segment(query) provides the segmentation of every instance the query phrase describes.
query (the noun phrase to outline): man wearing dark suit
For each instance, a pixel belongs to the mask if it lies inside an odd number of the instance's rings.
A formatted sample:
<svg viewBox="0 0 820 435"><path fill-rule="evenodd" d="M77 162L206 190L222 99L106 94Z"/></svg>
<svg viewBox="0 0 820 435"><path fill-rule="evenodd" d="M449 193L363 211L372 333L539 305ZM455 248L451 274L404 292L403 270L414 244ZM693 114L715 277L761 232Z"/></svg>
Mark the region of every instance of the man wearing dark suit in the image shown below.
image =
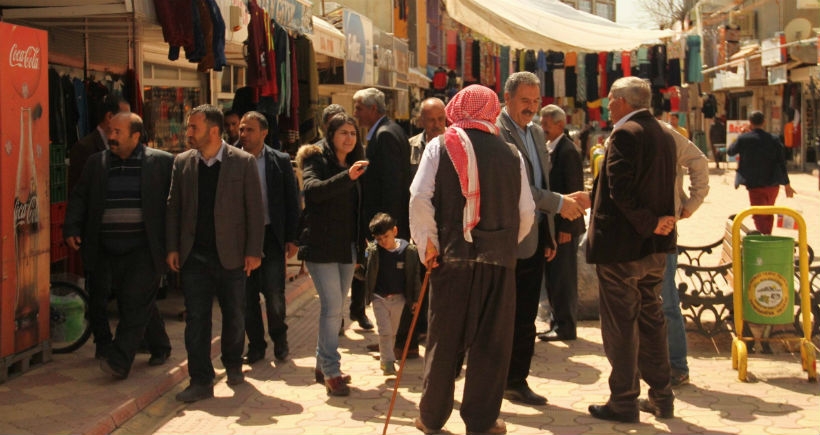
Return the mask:
<svg viewBox="0 0 820 435"><path fill-rule="evenodd" d="M401 127L386 116L386 106L384 93L374 87L356 91L353 97L354 107L354 116L359 122L361 127L368 129L367 136L366 157L370 162L367 171L362 178L363 198L363 223L368 223L376 213L383 212L396 218L398 229L398 237L409 240L409 221L410 147L407 137ZM357 320L366 319L362 306L362 313L351 313L351 319ZM372 325L368 318L367 323Z"/></svg>
<svg viewBox="0 0 820 435"><path fill-rule="evenodd" d="M550 161L545 145L546 141L543 129L531 122L541 103L540 82L535 73L519 72L511 75L505 84L505 100L506 106L498 117L496 123L502 139L516 147L524 158L529 183L537 211L537 215L526 237L518 245L518 260L516 266L516 303L513 348L504 397L509 400L534 405L546 405L547 399L531 390L527 383L536 335L535 323L544 269L545 257L551 261L555 254L553 215L559 213L569 219L576 219L584 214L584 210L572 197L551 191L549 181Z"/></svg>
<svg viewBox="0 0 820 435"><path fill-rule="evenodd" d="M661 418L674 417L674 395L671 389L666 327L660 296L667 254L676 250L675 221L675 199L676 149L673 134L650 114L651 91L648 82L636 77L626 77L614 81L609 94L609 109L614 127L607 146L602 167L591 193L592 209L587 248L587 262L596 264L599 283L601 330L604 350L612 367L609 382L611 394L605 405L589 405L589 413L596 418L625 422L639 422L640 378L649 385L649 400L640 402L640 410L652 413Z"/></svg>
<svg viewBox="0 0 820 435"><path fill-rule="evenodd" d="M213 298L217 298L222 313L221 358L228 376L227 383L233 386L244 382L242 368L245 328L244 318L246 277L261 264L264 236L264 220L263 203L257 166L253 156L221 140L224 120L220 109L211 105L200 105L189 113L186 128L186 140L191 149L175 157L167 209L167 261L171 269L180 272L186 312L185 341L189 364L190 385L176 396L177 400L189 403L212 397L215 374L210 356Z"/></svg>
<svg viewBox="0 0 820 435"><path fill-rule="evenodd" d="M109 150L93 154L88 160L69 201L64 229L67 244L74 250L80 250L88 276L91 299L91 322L98 348L108 348L100 356L102 370L121 380L128 376L137 349L145 335L152 353L149 365L163 364L170 354L171 345L155 303L160 276L165 272L165 210L173 159L170 153L145 147L140 141L144 123L137 114L121 113L110 119ZM115 289L120 317L113 343L105 311L111 290Z"/></svg>
<svg viewBox="0 0 820 435"><path fill-rule="evenodd" d="M95 130L91 132L75 144L69 148L69 169L68 188L70 192L79 180L84 167L85 163L92 154L108 149L108 137L111 133L110 122L112 117L121 112L130 112L130 107L129 103L112 95L108 95L104 99L100 110L101 118Z"/></svg>
<svg viewBox="0 0 820 435"><path fill-rule="evenodd" d="M363 178L364 202L364 222L369 222L376 213L383 212L391 215L397 220L399 232L397 237L409 239L408 209L409 197L410 148L408 139L401 127L386 116L386 106L384 94L376 88L369 88L355 92L354 97L354 115L362 127L368 129L367 138L366 156L370 163Z"/></svg>
<svg viewBox="0 0 820 435"><path fill-rule="evenodd" d="M264 296L268 329L273 345L273 352L276 359L282 361L286 359L289 353L287 334L285 295L285 260L297 253L296 243L299 211L298 187L289 155L265 145L264 141L269 131L267 119L260 112L250 111L243 116L239 125L239 144L242 149L254 156L259 172L265 215L264 255L260 267L252 272L246 285L246 299L245 326L248 339L248 351L245 358L246 363L251 364L264 359L266 346L259 294Z"/></svg>
<svg viewBox="0 0 820 435"><path fill-rule="evenodd" d="M554 221L557 238L556 258L546 263L547 292L552 312L552 329L537 337L544 341L576 340L577 310L578 297L577 292L577 258L578 238L586 230L583 219L568 220L556 214ZM567 194L584 190L581 156L572 141L564 132L566 124L566 113L557 105L547 105L540 110L542 128L545 133L552 166L549 176L551 189L556 193Z"/></svg>

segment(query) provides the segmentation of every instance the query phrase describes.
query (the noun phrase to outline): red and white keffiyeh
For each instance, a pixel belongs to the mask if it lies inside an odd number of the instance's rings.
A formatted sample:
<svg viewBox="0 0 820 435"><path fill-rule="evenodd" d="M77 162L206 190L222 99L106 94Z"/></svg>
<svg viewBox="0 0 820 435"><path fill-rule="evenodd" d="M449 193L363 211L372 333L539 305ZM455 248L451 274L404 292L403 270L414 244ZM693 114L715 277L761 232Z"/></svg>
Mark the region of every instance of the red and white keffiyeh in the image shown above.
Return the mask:
<svg viewBox="0 0 820 435"><path fill-rule="evenodd" d="M472 242L471 230L480 222L480 188L475 153L471 142L464 129L476 129L495 134L499 134L494 122L500 112L500 104L496 94L490 89L480 85L471 85L457 93L444 109L450 125L445 132L445 147L457 173L462 193L466 200L463 212L463 234L466 241Z"/></svg>

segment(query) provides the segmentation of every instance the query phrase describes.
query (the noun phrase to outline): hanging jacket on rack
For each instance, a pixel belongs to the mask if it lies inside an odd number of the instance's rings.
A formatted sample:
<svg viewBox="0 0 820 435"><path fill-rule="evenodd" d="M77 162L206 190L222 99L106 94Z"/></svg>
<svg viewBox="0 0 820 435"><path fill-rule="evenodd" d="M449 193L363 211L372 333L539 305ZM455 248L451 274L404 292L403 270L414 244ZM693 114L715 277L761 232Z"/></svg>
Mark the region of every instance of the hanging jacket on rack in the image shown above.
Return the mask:
<svg viewBox="0 0 820 435"><path fill-rule="evenodd" d="M179 17L190 17L193 4L191 0L154 0L154 5L159 23L161 24L164 40L170 45L168 56L168 60L175 60L179 58L180 47L190 47L194 46L193 23L191 19L182 19Z"/></svg>

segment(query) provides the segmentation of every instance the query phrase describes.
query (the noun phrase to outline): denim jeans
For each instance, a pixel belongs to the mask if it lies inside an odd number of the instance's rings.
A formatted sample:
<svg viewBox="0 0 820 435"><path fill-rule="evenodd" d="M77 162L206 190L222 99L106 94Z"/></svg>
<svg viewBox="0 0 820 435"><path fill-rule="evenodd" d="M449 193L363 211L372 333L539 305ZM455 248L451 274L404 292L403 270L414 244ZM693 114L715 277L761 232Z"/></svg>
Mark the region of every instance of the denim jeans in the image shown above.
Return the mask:
<svg viewBox="0 0 820 435"><path fill-rule="evenodd" d="M673 254L668 254L661 293L662 301L662 307L667 325L667 337L671 368L675 371L682 374L689 374L687 359L687 341L685 329L685 323L681 313L679 296L677 290L677 285L675 280L677 264L677 253Z"/></svg>
<svg viewBox="0 0 820 435"><path fill-rule="evenodd" d="M338 335L343 316L342 316L344 301L353 278L354 263L323 263L305 262L306 266L315 285L320 301L320 311L318 341L316 350L317 366L327 378L341 377L340 361L341 357L338 351L339 339Z"/></svg>
<svg viewBox="0 0 820 435"><path fill-rule="evenodd" d="M244 313L245 309L245 290L246 276L243 268L228 270L222 267L217 258L206 259L192 254L181 269L181 280L186 312L185 341L189 364L188 369L192 384L201 385L211 385L215 376L210 354L212 333L212 311L214 296L218 301L222 315L221 348L222 354L221 359L225 368L241 367L245 333Z"/></svg>

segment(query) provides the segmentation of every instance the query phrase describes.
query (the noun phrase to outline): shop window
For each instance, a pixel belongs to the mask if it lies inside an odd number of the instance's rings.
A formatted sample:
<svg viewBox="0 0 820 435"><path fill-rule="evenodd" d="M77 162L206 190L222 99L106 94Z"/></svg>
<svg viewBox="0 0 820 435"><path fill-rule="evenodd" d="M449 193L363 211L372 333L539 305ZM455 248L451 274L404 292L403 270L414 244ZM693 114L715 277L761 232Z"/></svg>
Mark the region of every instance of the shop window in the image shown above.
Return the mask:
<svg viewBox="0 0 820 435"><path fill-rule="evenodd" d="M201 88L184 87L147 86L144 89L144 110L145 124L149 142L149 146L165 150L174 153L182 152L186 149L185 136L185 116L193 108L203 103Z"/></svg>

